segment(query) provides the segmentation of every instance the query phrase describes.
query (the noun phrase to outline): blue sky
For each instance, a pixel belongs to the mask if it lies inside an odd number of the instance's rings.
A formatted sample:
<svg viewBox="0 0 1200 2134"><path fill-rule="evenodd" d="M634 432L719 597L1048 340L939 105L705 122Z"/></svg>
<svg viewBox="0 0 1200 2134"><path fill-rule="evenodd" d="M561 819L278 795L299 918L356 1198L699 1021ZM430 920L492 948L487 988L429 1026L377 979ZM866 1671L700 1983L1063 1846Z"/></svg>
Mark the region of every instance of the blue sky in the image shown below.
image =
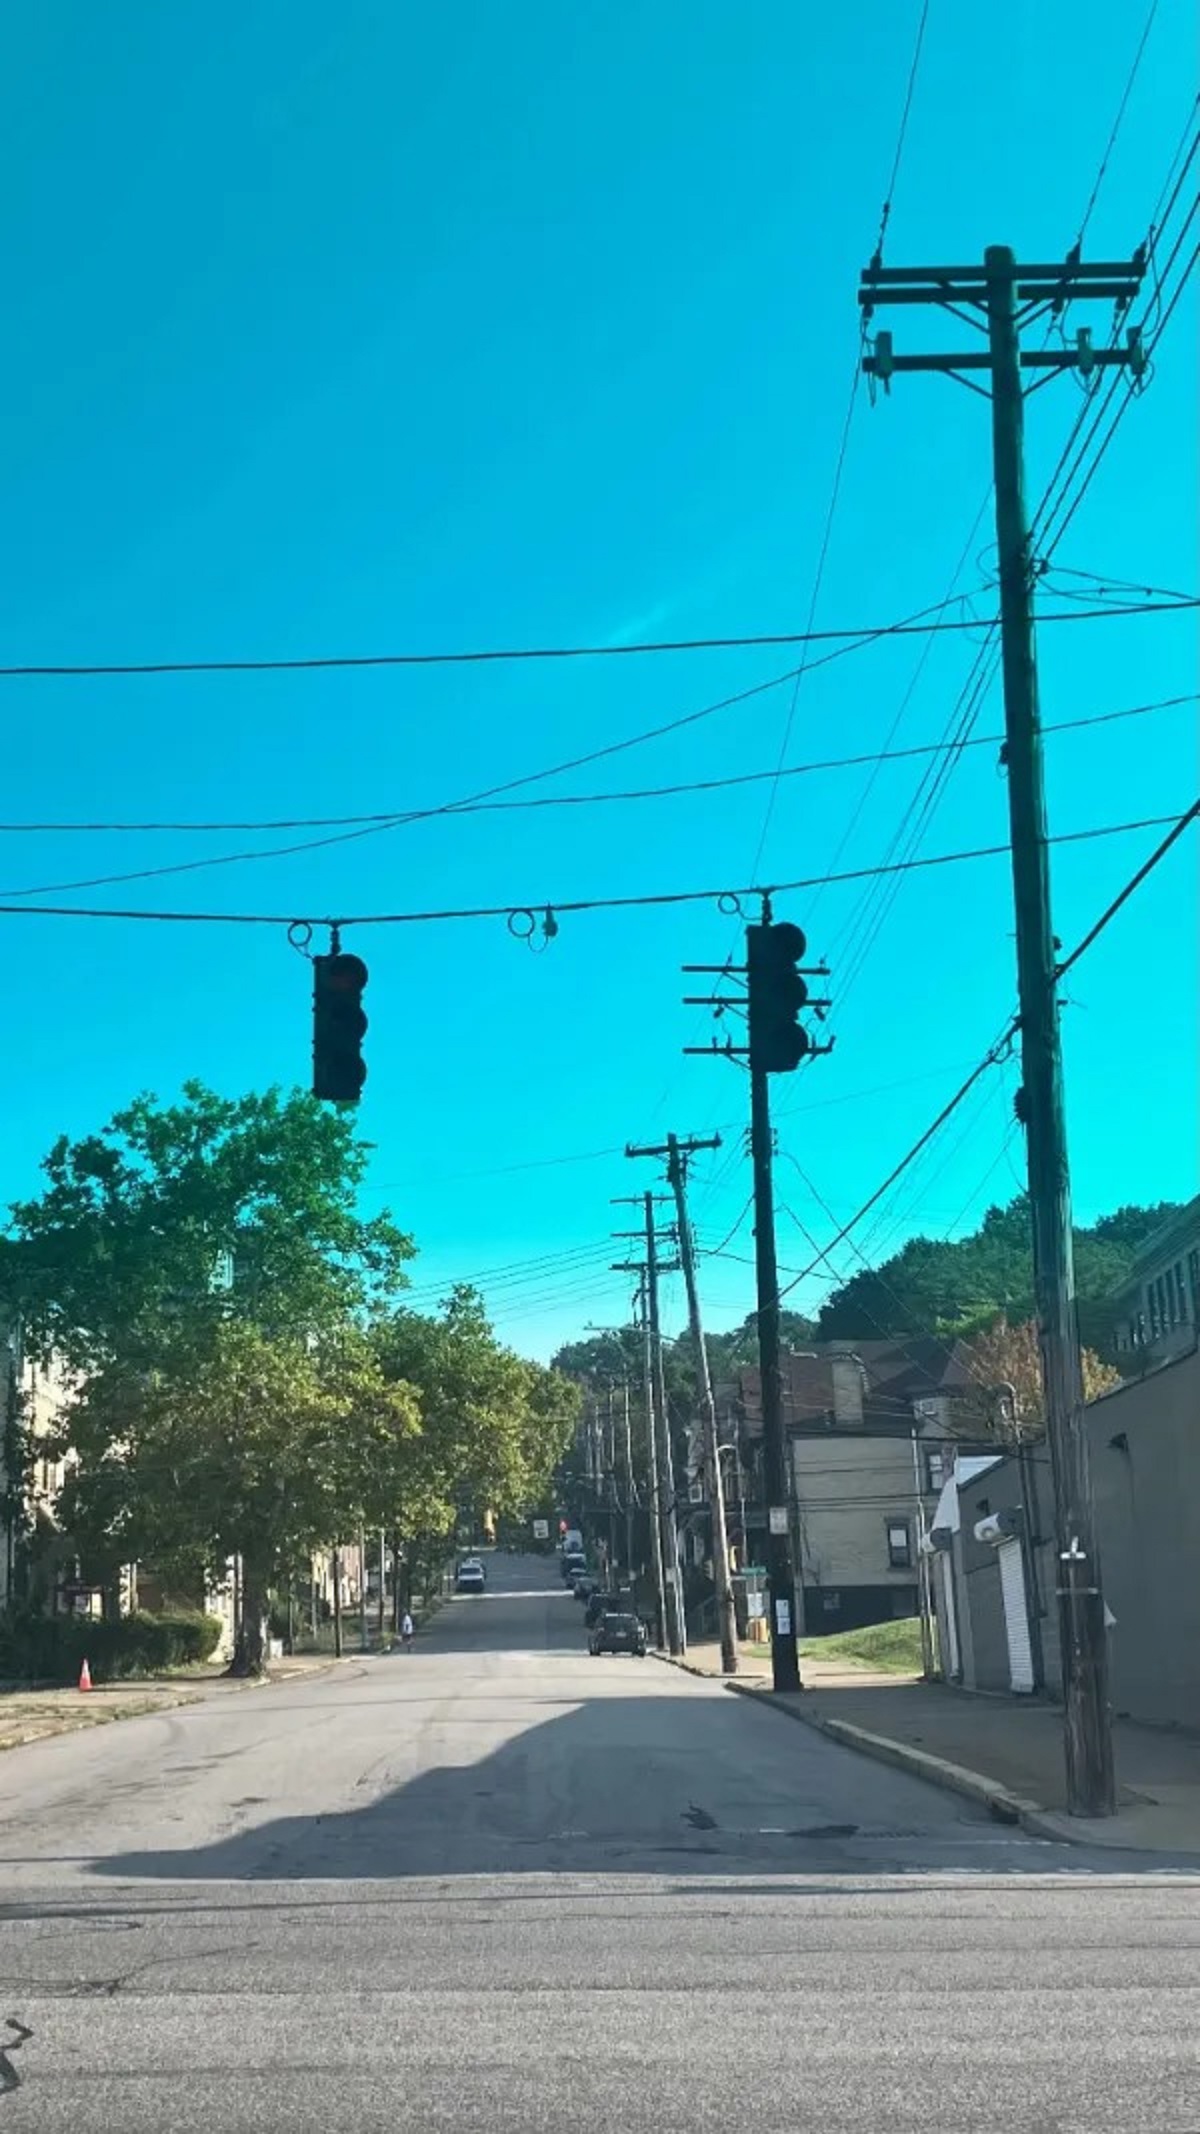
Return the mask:
<svg viewBox="0 0 1200 2134"><path fill-rule="evenodd" d="M240 10L126 0L119 17L65 0L7 21L0 98L0 217L10 302L0 354L5 558L0 658L5 664L276 656L798 631L806 624L856 350L856 275L874 246L918 9L803 10L782 0L653 0L650 6L267 4ZM626 1309L608 1202L652 1180L619 1154L627 1139L723 1128L726 1145L694 1173L701 1241L718 1246L745 1206L744 1075L680 1051L706 1034L678 966L725 956L737 929L710 904L570 917L540 957L494 921L365 929L352 942L369 960L371 1193L416 1233L418 1296L481 1277L504 1334L533 1353ZM548 664L293 675L6 682L0 816L6 823L299 819L427 807L603 746L779 674L796 656L767 649ZM3 833L0 895L249 850L245 863L39 899L137 909L346 914L633 895L753 880L768 786L659 800L442 818L298 855L269 856L305 833ZM24 1195L53 1136L90 1130L139 1087L167 1095L192 1073L228 1092L308 1074L308 971L279 929L10 918L0 1094L0 1193ZM877 1184L991 1041L1013 1002L1012 898L1004 859L905 877L863 959L878 892L840 885L779 900L834 964L836 1054L778 1087L782 1262L795 1270ZM1075 237L1145 18L1141 6L1016 0L999 39L979 11L933 0L887 244L891 264L976 258L990 241L1057 258ZM1196 845L1192 835L1073 974L1064 1029L1077 1214L1197 1188ZM948 380L919 376L855 411L815 618L819 628L881 624L944 598L988 487L987 410ZM1196 587L1194 283L1055 560L1064 568L1190 592ZM871 752L895 724L897 745L939 740L979 647L973 632L866 648L806 674L794 699L787 763ZM1197 790L1195 703L1048 741L1051 822L1062 832L1181 811ZM1125 256L1143 236L1193 94L1197 40L1189 0L1162 0L1087 236L1091 257ZM870 1256L916 1230L956 1235L1018 1186L1011 1069L993 1073L857 1240ZM923 772L921 762L782 780L756 878L780 882L881 861ZM1047 625L1039 643L1046 720L1113 711L1195 688L1193 615ZM539 789L553 795L774 770L793 697L786 687ZM1150 831L1057 850L1055 923L1070 944L1157 841ZM1007 815L993 748L962 757L919 847L926 854L1004 842ZM1029 405L1029 488L1039 498L1079 406L1068 376ZM740 1320L753 1301L746 1223L704 1273L713 1324ZM897 347L958 337L954 321L897 312ZM957 583L987 613L988 515ZM994 687L975 731L1000 725Z"/></svg>

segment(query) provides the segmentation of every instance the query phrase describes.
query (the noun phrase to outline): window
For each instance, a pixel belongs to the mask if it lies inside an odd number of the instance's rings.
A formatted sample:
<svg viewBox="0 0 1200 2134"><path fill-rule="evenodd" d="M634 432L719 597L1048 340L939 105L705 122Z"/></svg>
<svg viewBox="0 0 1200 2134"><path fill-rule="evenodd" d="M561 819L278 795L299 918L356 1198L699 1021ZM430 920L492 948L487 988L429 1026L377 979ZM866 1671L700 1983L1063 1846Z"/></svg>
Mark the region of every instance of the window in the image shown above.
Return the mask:
<svg viewBox="0 0 1200 2134"><path fill-rule="evenodd" d="M911 1531L908 1519L898 1518L886 1521L886 1531L889 1569L910 1569L912 1562Z"/></svg>
<svg viewBox="0 0 1200 2134"><path fill-rule="evenodd" d="M1188 1272L1188 1284L1191 1298L1193 1318L1200 1317L1200 1248L1189 1251L1187 1264Z"/></svg>
<svg viewBox="0 0 1200 2134"><path fill-rule="evenodd" d="M1162 1331L1161 1302L1161 1284L1156 1280L1147 1287L1147 1299L1150 1340L1156 1339Z"/></svg>
<svg viewBox="0 0 1200 2134"><path fill-rule="evenodd" d="M925 1454L926 1490L930 1493L939 1493L949 1478L952 1468L952 1461L949 1452L943 1449L928 1449Z"/></svg>
<svg viewBox="0 0 1200 2134"><path fill-rule="evenodd" d="M1178 1323L1185 1324L1189 1317L1187 1284L1185 1278L1184 1264L1182 1260L1175 1264L1174 1275L1176 1290Z"/></svg>

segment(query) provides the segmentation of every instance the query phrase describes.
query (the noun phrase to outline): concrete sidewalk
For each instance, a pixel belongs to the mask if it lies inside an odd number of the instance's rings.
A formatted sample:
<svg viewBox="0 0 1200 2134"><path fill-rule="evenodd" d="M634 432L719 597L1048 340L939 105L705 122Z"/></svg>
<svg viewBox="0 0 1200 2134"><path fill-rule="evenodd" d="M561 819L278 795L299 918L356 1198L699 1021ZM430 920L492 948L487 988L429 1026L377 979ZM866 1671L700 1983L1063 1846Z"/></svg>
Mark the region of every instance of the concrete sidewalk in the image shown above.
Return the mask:
<svg viewBox="0 0 1200 2134"><path fill-rule="evenodd" d="M1088 1820L1067 1814L1062 1708L1036 1699L974 1695L908 1675L887 1674L804 1655L801 1662L803 1694L776 1698L770 1691L770 1656L765 1648L742 1647L738 1674L728 1685L741 1693L769 1697L771 1708L816 1727L853 1748L982 1802L1003 1820L1017 1822L1034 1833L1077 1842L1163 1854L1200 1853L1200 1737L1117 1721L1115 1734L1119 1813L1111 1819ZM718 1645L692 1645L682 1665L699 1675L722 1676Z"/></svg>
<svg viewBox="0 0 1200 2134"><path fill-rule="evenodd" d="M892 1685L917 1678L878 1670L849 1661L826 1661L801 1655L801 1676L806 1687L861 1687L865 1685ZM769 1685L772 1671L770 1647L746 1643L739 1645L737 1682ZM721 1651L717 1641L690 1642L684 1659L667 1661L697 1675L722 1677ZM668 1659L661 1651L656 1657Z"/></svg>
<svg viewBox="0 0 1200 2134"><path fill-rule="evenodd" d="M1119 1813L1097 1821L1067 1814L1062 1708L1032 1699L973 1695L939 1684L906 1678L830 1683L809 1662L803 1696L772 1699L772 1705L858 1749L980 1800L1002 1819L1016 1821L1035 1833L1073 1841L1157 1853L1200 1853L1200 1738L1119 1722L1114 1729Z"/></svg>

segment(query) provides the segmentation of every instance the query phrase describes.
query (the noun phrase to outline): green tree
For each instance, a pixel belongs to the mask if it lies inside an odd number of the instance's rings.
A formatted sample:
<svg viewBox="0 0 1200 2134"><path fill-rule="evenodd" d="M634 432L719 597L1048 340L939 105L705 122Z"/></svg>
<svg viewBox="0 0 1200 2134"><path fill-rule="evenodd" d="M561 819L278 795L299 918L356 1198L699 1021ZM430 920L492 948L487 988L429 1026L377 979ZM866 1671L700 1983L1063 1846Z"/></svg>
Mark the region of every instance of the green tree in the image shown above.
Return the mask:
<svg viewBox="0 0 1200 2134"><path fill-rule="evenodd" d="M957 1404L956 1421L960 1434L978 1433L1025 1440L1042 1436L1045 1426L1044 1393L1036 1321L1030 1320L1013 1324L1003 1318L962 1345L964 1360L980 1381L979 1399ZM1121 1384L1120 1374L1089 1348L1081 1350L1084 1397L1089 1401ZM1011 1404L989 1397L983 1389L1011 1388L1015 1398Z"/></svg>
<svg viewBox="0 0 1200 2134"><path fill-rule="evenodd" d="M401 1307L374 1322L372 1340L384 1377L414 1386L419 1396L423 1431L411 1449L410 1496L401 1502L402 1531L448 1532L459 1504L515 1516L540 1499L571 1436L579 1413L579 1391L562 1373L524 1360L497 1341L478 1292L460 1285L435 1317ZM421 1506L419 1528L413 1525L417 1504Z"/></svg>
<svg viewBox="0 0 1200 2134"><path fill-rule="evenodd" d="M364 1221L355 1205L369 1153L348 1117L300 1093L269 1092L225 1100L193 1081L173 1106L140 1096L98 1134L56 1143L42 1165L47 1182L41 1197L14 1206L12 1232L0 1251L0 1293L20 1310L29 1338L84 1372L117 1360L126 1368L151 1367L179 1327L235 1315L272 1332L310 1334L397 1293L414 1248L386 1213Z"/></svg>
<svg viewBox="0 0 1200 2134"><path fill-rule="evenodd" d="M56 1143L45 1162L46 1190L13 1210L13 1231L0 1250L0 1289L21 1317L31 1346L55 1351L74 1369L76 1389L61 1422L75 1467L60 1508L89 1564L112 1587L120 1564L136 1559L217 1571L231 1553L244 1559L246 1643L238 1664L258 1666L260 1622L268 1587L285 1560L391 1504L404 1442L419 1428L415 1399L397 1380L386 1381L361 1329L367 1313L399 1294L412 1247L386 1214L364 1222L355 1204L368 1153L349 1119L300 1094L273 1091L229 1101L190 1083L176 1105L139 1097L97 1135Z"/></svg>
<svg viewBox="0 0 1200 2134"><path fill-rule="evenodd" d="M933 1332L949 1336L979 1333L1004 1313L1014 1325L1031 1319L1035 1311L1028 1199L1022 1194L1006 1207L991 1207L975 1233L954 1242L915 1237L879 1266L863 1268L831 1294L819 1316L819 1338L858 1340ZM1171 1203L1142 1209L1126 1207L1089 1228L1076 1228L1074 1239L1080 1331L1083 1343L1103 1354L1109 1343L1110 1297L1126 1275L1138 1248L1174 1211Z"/></svg>

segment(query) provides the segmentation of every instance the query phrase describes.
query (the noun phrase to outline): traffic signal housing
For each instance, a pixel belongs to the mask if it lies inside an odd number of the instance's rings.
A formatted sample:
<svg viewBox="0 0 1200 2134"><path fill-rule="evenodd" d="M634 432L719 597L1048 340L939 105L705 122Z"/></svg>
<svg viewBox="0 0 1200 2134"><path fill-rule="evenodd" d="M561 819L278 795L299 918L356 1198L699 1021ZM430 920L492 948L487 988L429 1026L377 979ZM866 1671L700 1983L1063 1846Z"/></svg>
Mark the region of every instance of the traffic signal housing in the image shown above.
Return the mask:
<svg viewBox="0 0 1200 2134"><path fill-rule="evenodd" d="M369 976L366 964L356 955L339 953L313 956L314 1010L313 1051L313 1093L317 1098L344 1104L357 1103L368 1073L360 1049L369 1023L360 1003Z"/></svg>
<svg viewBox="0 0 1200 2134"><path fill-rule="evenodd" d="M752 924L747 929L747 968L749 995L749 1047L751 1071L777 1073L794 1071L811 1048L811 1040L797 1018L809 998L807 984L797 968L806 953L807 943L803 931L791 922Z"/></svg>

